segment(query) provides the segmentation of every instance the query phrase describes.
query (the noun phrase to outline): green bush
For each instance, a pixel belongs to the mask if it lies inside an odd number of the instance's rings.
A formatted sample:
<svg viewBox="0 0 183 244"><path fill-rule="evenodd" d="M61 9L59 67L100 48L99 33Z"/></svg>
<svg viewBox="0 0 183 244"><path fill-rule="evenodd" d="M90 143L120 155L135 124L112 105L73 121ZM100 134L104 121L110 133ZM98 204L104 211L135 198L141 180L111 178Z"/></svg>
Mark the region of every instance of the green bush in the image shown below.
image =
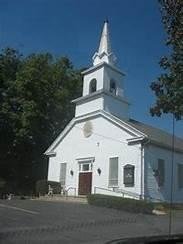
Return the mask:
<svg viewBox="0 0 183 244"><path fill-rule="evenodd" d="M173 203L171 204L169 203L164 202L160 204L159 205L155 204L155 209L162 210L163 208L163 211L169 211L170 209L177 210L183 210L183 204L181 203Z"/></svg>
<svg viewBox="0 0 183 244"><path fill-rule="evenodd" d="M138 200L126 198L98 194L91 194L93 195L88 195L87 198L89 204L102 207L106 207L111 208L124 210L129 212L142 213L146 213L150 214L154 208L154 204L152 202L148 202L144 200Z"/></svg>
<svg viewBox="0 0 183 244"><path fill-rule="evenodd" d="M61 186L59 182L49 181L48 181L44 179L42 180L38 180L36 183L36 194L39 195L46 195L48 192L48 185L50 185L53 189L53 194L60 194L61 190Z"/></svg>
<svg viewBox="0 0 183 244"><path fill-rule="evenodd" d="M4 179L0 178L0 189L3 189L5 187L6 183L6 181Z"/></svg>
<svg viewBox="0 0 183 244"><path fill-rule="evenodd" d="M52 185L51 186L53 189L53 194L60 194L61 192L61 186L60 182L48 181L48 185Z"/></svg>
<svg viewBox="0 0 183 244"><path fill-rule="evenodd" d="M40 195L44 195L48 193L48 184L47 180L38 180L36 183L36 194L40 196Z"/></svg>

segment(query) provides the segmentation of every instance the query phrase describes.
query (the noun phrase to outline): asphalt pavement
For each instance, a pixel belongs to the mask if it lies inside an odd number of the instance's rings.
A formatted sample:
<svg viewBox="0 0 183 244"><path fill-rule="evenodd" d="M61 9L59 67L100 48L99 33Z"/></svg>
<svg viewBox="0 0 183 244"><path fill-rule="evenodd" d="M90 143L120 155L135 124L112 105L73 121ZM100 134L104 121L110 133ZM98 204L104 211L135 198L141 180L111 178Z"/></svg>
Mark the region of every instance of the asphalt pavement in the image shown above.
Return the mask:
<svg viewBox="0 0 183 244"><path fill-rule="evenodd" d="M169 224L169 215L161 216L139 214L135 214L117 210L92 206L85 204L65 202L54 202L35 200L0 200L0 243L4 244L13 243L61 243L65 244L94 243L106 243L106 242L114 239L138 236L147 236L168 234ZM172 233L179 233L183 232L183 211L174 211L172 220Z"/></svg>

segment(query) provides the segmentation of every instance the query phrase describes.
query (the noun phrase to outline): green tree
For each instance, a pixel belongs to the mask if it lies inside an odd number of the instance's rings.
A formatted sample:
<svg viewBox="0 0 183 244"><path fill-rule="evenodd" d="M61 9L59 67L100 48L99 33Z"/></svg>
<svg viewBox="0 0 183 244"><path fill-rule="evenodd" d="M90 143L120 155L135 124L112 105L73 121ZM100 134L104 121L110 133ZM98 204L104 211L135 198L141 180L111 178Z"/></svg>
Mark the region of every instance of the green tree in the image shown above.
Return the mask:
<svg viewBox="0 0 183 244"><path fill-rule="evenodd" d="M15 135L15 129L19 120L16 113L17 107L17 101L16 90L14 85L16 78L16 72L20 69L21 63L21 55L15 49L6 48L0 55L0 173L3 178L7 178L11 179L16 172L15 170L16 166L16 162L14 162L14 147L13 142ZM15 167L10 167L13 165Z"/></svg>
<svg viewBox="0 0 183 244"><path fill-rule="evenodd" d="M177 120L181 119L183 115L183 0L159 0L161 7L162 19L167 35L167 40L166 45L170 47L171 54L168 56L164 56L160 61L160 66L164 71L157 80L151 83L151 88L154 92L156 96L156 102L154 106L149 110L154 117L154 115L161 116L162 113L170 113L174 114Z"/></svg>
<svg viewBox="0 0 183 244"><path fill-rule="evenodd" d="M74 108L70 101L80 95L81 91L81 78L79 70L75 70L68 58L64 57L60 58L55 58L50 54L33 54L24 58L18 54L15 50L9 49L11 54L9 59L12 60L13 65L9 63L7 65L2 66L1 72L4 77L1 94L4 99L1 99L2 105L0 109L0 138L8 138L6 140L2 139L1 143L3 146L0 152L0 176L7 179L17 182L19 188L23 187L28 189L33 186L36 180L46 175L47 171L47 165L43 153L46 149L68 122L74 115ZM15 66L17 60L17 65L14 72L14 76L10 77L11 72L5 70ZM8 58L7 51L2 53L3 61ZM9 135L6 134L9 130Z"/></svg>

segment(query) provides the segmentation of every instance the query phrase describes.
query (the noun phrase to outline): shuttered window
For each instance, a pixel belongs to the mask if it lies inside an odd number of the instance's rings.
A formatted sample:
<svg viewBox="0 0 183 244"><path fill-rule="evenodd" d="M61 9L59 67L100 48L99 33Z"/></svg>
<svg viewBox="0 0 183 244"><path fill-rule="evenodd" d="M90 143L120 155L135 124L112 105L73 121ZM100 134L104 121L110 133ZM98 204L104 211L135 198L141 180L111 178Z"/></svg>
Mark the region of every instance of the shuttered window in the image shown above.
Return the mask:
<svg viewBox="0 0 183 244"><path fill-rule="evenodd" d="M158 186L160 187L164 185L165 177L165 163L163 159L158 159Z"/></svg>
<svg viewBox="0 0 183 244"><path fill-rule="evenodd" d="M109 163L109 186L118 186L118 157L113 157L115 158L110 158Z"/></svg>
<svg viewBox="0 0 183 244"><path fill-rule="evenodd" d="M60 182L62 187L65 186L66 176L66 172L67 164L65 163L61 163L60 166Z"/></svg>
<svg viewBox="0 0 183 244"><path fill-rule="evenodd" d="M178 188L181 188L179 189L183 188L183 164L178 164L178 168L177 166L178 170Z"/></svg>

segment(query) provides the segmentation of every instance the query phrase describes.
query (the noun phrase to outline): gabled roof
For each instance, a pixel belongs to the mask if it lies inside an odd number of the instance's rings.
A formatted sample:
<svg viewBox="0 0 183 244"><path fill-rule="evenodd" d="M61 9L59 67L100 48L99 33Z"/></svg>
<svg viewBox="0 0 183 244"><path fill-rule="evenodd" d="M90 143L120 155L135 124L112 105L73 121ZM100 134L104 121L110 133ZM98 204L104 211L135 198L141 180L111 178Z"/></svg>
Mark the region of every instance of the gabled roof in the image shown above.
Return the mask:
<svg viewBox="0 0 183 244"><path fill-rule="evenodd" d="M98 111L93 112L80 116L73 118L70 122L60 134L46 151L44 154L48 156L50 156L55 155L55 151L54 151L57 146L63 139L76 123L84 121L90 119L98 117L102 117L106 119L117 126L124 130L128 133L135 138L139 139L137 140L142 140L147 137L146 136L146 135L134 127L130 125L127 121L124 121L102 110L98 110Z"/></svg>
<svg viewBox="0 0 183 244"><path fill-rule="evenodd" d="M173 139L172 135L162 130L151 126L140 122L132 119L131 118L128 122L129 124L137 129L143 133L145 133L148 137L151 143L153 143L159 146L161 146L170 149L172 148L172 139ZM183 139L180 138L175 136L174 139L174 149L177 151L183 152Z"/></svg>
<svg viewBox="0 0 183 244"><path fill-rule="evenodd" d="M80 116L73 118L70 122L55 140L47 150L46 149L45 155L50 156L55 155L55 151L54 151L57 146L63 139L76 123L84 121L90 119L95 118L100 116L108 120L128 133L134 137L127 142L137 142L145 140L147 141L148 138L149 143L151 143L164 148L171 149L172 149L172 135L160 129L151 126L132 119L126 120L128 121L122 120L102 110L98 110L98 111L93 112ZM174 139L175 143L174 144L174 150L183 153L183 139L179 138L175 136Z"/></svg>

